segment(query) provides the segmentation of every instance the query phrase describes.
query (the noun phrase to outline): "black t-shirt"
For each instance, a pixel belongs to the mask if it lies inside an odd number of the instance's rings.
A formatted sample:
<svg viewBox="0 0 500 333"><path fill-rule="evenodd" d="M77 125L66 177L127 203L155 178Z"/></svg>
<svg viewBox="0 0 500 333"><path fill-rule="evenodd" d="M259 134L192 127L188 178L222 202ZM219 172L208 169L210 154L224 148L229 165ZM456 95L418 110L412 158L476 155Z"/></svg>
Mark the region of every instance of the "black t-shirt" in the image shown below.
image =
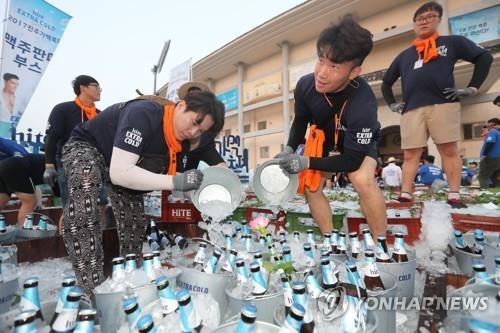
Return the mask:
<svg viewBox="0 0 500 333"><path fill-rule="evenodd" d="M436 46L438 50L438 57L419 67L415 65L419 58L414 45L400 53L392 63L383 78L383 82L389 85L393 85L400 76L402 80L403 100L405 103L405 111L429 105L456 102L457 100L447 100L442 90L455 86L453 72L455 63L460 59L472 62L478 56L487 51L465 37L452 35L450 36L440 36L436 41Z"/></svg>
<svg viewBox="0 0 500 333"><path fill-rule="evenodd" d="M200 161L204 161L206 163L211 166L219 164L224 162L224 159L221 157L216 148L214 138L207 134L202 134L199 144L196 148L189 152L184 154L178 162L177 171L185 170L196 169Z"/></svg>
<svg viewBox="0 0 500 333"><path fill-rule="evenodd" d="M84 111L73 101L58 104L53 108L49 116L46 132L45 151L47 163L55 164L56 160L60 160L62 148L69 138L71 133L75 126L88 120ZM98 113L101 111L97 110L95 111Z"/></svg>
<svg viewBox="0 0 500 333"><path fill-rule="evenodd" d="M77 126L72 133L72 138L88 142L95 146L103 155L105 162L109 167L113 146L140 156L138 166L155 173L167 173L169 162L169 154L163 131L163 123L164 107L152 101L144 100L134 100L113 105L104 110L98 117ZM189 160L184 158L189 152L189 142L185 140L182 144L182 151L176 157L177 171L184 171L183 164ZM191 152L203 155L214 145L213 140L207 137L206 142Z"/></svg>
<svg viewBox="0 0 500 333"><path fill-rule="evenodd" d="M335 114L339 115L343 104L347 100L346 106L341 119L341 127L339 133L339 141L337 145L341 153L346 149L361 152L368 152L372 150L379 134L380 125L377 119L377 105L375 95L365 80L359 77L354 80L342 91L338 93L328 93L327 96L333 105L333 109L327 102L323 93L316 92L313 72L304 76L298 81L295 91L295 115L292 125L288 145L294 149L305 141L304 137L309 124L316 124L318 128L323 129L325 133L325 142L323 148L323 156L327 156L334 146L334 132L335 128L334 121Z"/></svg>

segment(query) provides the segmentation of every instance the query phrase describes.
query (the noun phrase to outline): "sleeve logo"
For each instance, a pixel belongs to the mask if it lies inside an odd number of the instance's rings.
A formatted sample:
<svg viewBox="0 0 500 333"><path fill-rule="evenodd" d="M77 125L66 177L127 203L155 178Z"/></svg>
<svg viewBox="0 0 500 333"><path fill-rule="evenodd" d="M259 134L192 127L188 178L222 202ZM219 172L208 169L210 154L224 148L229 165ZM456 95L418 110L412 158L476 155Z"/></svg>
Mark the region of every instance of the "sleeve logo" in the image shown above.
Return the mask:
<svg viewBox="0 0 500 333"><path fill-rule="evenodd" d="M361 131L356 133L357 143L365 145L370 143L372 138L373 134L370 128L363 128Z"/></svg>
<svg viewBox="0 0 500 333"><path fill-rule="evenodd" d="M133 129L131 130L126 132L125 135L124 143L134 147L140 147L138 146L142 143L143 139L142 135L140 131L135 129Z"/></svg>

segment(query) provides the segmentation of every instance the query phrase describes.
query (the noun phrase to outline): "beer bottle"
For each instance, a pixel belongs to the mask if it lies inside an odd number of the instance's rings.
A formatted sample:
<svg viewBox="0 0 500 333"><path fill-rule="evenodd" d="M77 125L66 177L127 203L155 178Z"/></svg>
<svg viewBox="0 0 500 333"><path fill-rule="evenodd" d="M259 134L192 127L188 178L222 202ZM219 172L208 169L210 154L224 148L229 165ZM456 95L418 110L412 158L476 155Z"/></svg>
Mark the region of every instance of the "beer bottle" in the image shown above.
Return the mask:
<svg viewBox="0 0 500 333"><path fill-rule="evenodd" d="M74 276L66 276L63 280L62 285L57 303L54 314L50 322L50 326L54 323L55 319L57 316L61 311L62 310L67 298L67 296L71 288L76 285L76 277Z"/></svg>
<svg viewBox="0 0 500 333"><path fill-rule="evenodd" d="M244 247L247 252L250 252L251 250L251 242L252 238L250 234L245 234L243 240Z"/></svg>
<svg viewBox="0 0 500 333"><path fill-rule="evenodd" d="M150 237L152 239L158 242L160 241L160 236L159 229L158 229L154 220L150 220L149 224L146 227L146 235Z"/></svg>
<svg viewBox="0 0 500 333"><path fill-rule="evenodd" d="M322 255L321 260L321 270L323 285L325 289L329 289L337 287L339 282L337 276L335 275L330 262L330 258Z"/></svg>
<svg viewBox="0 0 500 333"><path fill-rule="evenodd" d="M361 332L364 326L364 322L367 315L367 310L366 303L362 301L367 297L366 291L363 287L362 281L357 270L356 262L349 260L345 262L348 276L349 284L342 284L346 291L347 309L341 319L341 323L343 332Z"/></svg>
<svg viewBox="0 0 500 333"><path fill-rule="evenodd" d="M137 328L137 324L142 314L142 312L137 301L136 297L133 295L125 295L123 299L122 306L123 309L125 313L129 329L134 332Z"/></svg>
<svg viewBox="0 0 500 333"><path fill-rule="evenodd" d="M289 246L288 245L284 245L282 249L282 253L284 261L284 262L289 263L287 262L292 262L291 250Z"/></svg>
<svg viewBox="0 0 500 333"><path fill-rule="evenodd" d="M7 229L6 230L6 225L5 216L2 214L0 214L0 233L6 233Z"/></svg>
<svg viewBox="0 0 500 333"><path fill-rule="evenodd" d="M347 250L346 235L344 232L338 232L338 242L336 250L334 253L337 254L346 254Z"/></svg>
<svg viewBox="0 0 500 333"><path fill-rule="evenodd" d="M395 262L407 262L408 258L405 247L404 236L402 233L398 232L396 233L395 234L395 238L393 250L392 255L392 260Z"/></svg>
<svg viewBox="0 0 500 333"><path fill-rule="evenodd" d="M315 243L314 231L311 229L307 229L307 241L312 245L316 244Z"/></svg>
<svg viewBox="0 0 500 333"><path fill-rule="evenodd" d="M273 239L271 233L267 232L269 233L266 233L266 242L269 244L273 242Z"/></svg>
<svg viewBox="0 0 500 333"><path fill-rule="evenodd" d="M177 294L177 298L179 305L179 312L181 320L182 332L200 332L203 326L200 318L196 312L192 302L190 294L187 289L181 289Z"/></svg>
<svg viewBox="0 0 500 333"><path fill-rule="evenodd" d="M388 263L391 261L388 252L387 244L385 236L378 236L377 238L377 242L376 261L379 262L384 263Z"/></svg>
<svg viewBox="0 0 500 333"><path fill-rule="evenodd" d="M235 262L236 270L236 274L238 283L243 284L249 283L248 282L249 275L244 260L241 258L237 258Z"/></svg>
<svg viewBox="0 0 500 333"><path fill-rule="evenodd" d="M202 271L209 274L213 274L216 273L217 268L219 260L222 254L222 253L219 249L215 248L212 255L209 259Z"/></svg>
<svg viewBox="0 0 500 333"><path fill-rule="evenodd" d="M357 288L362 289L362 293L364 291L365 297L366 295L366 291L365 289L366 287L363 280L361 278L357 269L357 266L356 261L348 260L345 263L347 273L348 281L350 286L347 286L346 289L353 290L353 288L356 289L356 295L358 295Z"/></svg>
<svg viewBox="0 0 500 333"><path fill-rule="evenodd" d="M323 248L326 249L331 249L331 236L333 236L329 233L324 233L323 236Z"/></svg>
<svg viewBox="0 0 500 333"><path fill-rule="evenodd" d="M176 296L166 276L163 275L156 279L156 285L158 292L160 302L162 309L163 317L177 310L178 308L178 304Z"/></svg>
<svg viewBox="0 0 500 333"><path fill-rule="evenodd" d="M474 278L475 276L475 282L477 283L481 282L490 284L494 284L492 280L489 276L486 270L485 264L481 262L477 262L473 264L473 269L475 273Z"/></svg>
<svg viewBox="0 0 500 333"><path fill-rule="evenodd" d="M378 268L376 264L373 250L367 249L365 252L365 273L364 280L366 288L370 290L375 291L386 290L382 282Z"/></svg>
<svg viewBox="0 0 500 333"><path fill-rule="evenodd" d="M162 265L161 264L160 255L161 257L161 252L157 250L152 252L153 256L153 268L156 270L160 270Z"/></svg>
<svg viewBox="0 0 500 333"><path fill-rule="evenodd" d="M26 214L24 219L23 228L23 229L28 230L33 230L33 215L29 214Z"/></svg>
<svg viewBox="0 0 500 333"><path fill-rule="evenodd" d="M303 320L304 321L300 332L305 333L313 333L315 324L313 315L309 307L308 296L306 293L306 285L302 282L294 282L292 286L293 292L293 303L301 305L304 309L305 312ZM292 309L293 312L293 306Z"/></svg>
<svg viewBox="0 0 500 333"><path fill-rule="evenodd" d="M285 313L287 316L290 310L290 309L293 302L293 292L292 287L285 273L283 271L280 273L280 277L282 285L284 300L285 309Z"/></svg>
<svg viewBox="0 0 500 333"><path fill-rule="evenodd" d="M234 249L232 249L229 251L229 255L227 258L224 262L223 267L222 265L221 269L228 272L233 272L236 259L238 256L238 251Z"/></svg>
<svg viewBox="0 0 500 333"><path fill-rule="evenodd" d="M281 240L285 240L286 242L286 232L284 231L280 231L279 234L279 238L280 242Z"/></svg>
<svg viewBox="0 0 500 333"><path fill-rule="evenodd" d="M13 333L28 333L26 332L32 333L37 331L36 325L35 322L36 315L36 311L32 310L25 310L15 316L14 323L14 328Z"/></svg>
<svg viewBox="0 0 500 333"><path fill-rule="evenodd" d="M96 310L94 309L83 309L78 312L78 314L77 321L75 329L72 333L92 333L94 332L94 328L96 315Z"/></svg>
<svg viewBox="0 0 500 333"><path fill-rule="evenodd" d="M160 246L158 242L149 235L147 235L146 238L150 247L152 251L156 250L160 250Z"/></svg>
<svg viewBox="0 0 500 333"><path fill-rule="evenodd" d="M458 230L456 230L454 231L455 241L455 247L460 250L465 251L463 252L473 253L473 251L466 243L462 236L462 232Z"/></svg>
<svg viewBox="0 0 500 333"><path fill-rule="evenodd" d="M279 331L279 333L300 333L303 325L303 321L305 313L305 310L303 306L297 303L293 303L287 316L282 326Z"/></svg>
<svg viewBox="0 0 500 333"><path fill-rule="evenodd" d="M225 236L226 245L226 249L231 249L233 246L233 239L231 235L227 234Z"/></svg>
<svg viewBox="0 0 500 333"><path fill-rule="evenodd" d="M495 283L498 285L500 285L500 255L496 255L498 256L495 256L495 268L496 266L495 273Z"/></svg>
<svg viewBox="0 0 500 333"><path fill-rule="evenodd" d="M254 253L254 260L259 264L260 268L264 275L267 275L267 273L265 269L264 270L264 265L262 253L258 251Z"/></svg>
<svg viewBox="0 0 500 333"><path fill-rule="evenodd" d="M259 237L259 245L264 246L266 246L266 240L264 236L262 235L260 236Z"/></svg>
<svg viewBox="0 0 500 333"><path fill-rule="evenodd" d="M241 231L243 235L249 235L250 233L250 229L249 231L248 225L246 221L242 221L241 224Z"/></svg>
<svg viewBox="0 0 500 333"><path fill-rule="evenodd" d="M259 263L254 261L250 265L251 274L252 278L252 294L256 296L265 294L267 290L268 285L267 284L267 280L260 268L260 267Z"/></svg>
<svg viewBox="0 0 500 333"><path fill-rule="evenodd" d="M349 233L349 234L351 250L351 256L356 259L361 251L362 251L361 243L360 243L357 232L353 232Z"/></svg>
<svg viewBox="0 0 500 333"><path fill-rule="evenodd" d="M47 229L47 223L48 219L47 216L43 215L41 215L39 220L37 228L39 229L37 230L46 231Z"/></svg>
<svg viewBox="0 0 500 333"><path fill-rule="evenodd" d="M304 251L307 263L307 266L311 267L316 265L315 264L314 255L313 256L311 245L310 243L304 243L303 246Z"/></svg>
<svg viewBox="0 0 500 333"><path fill-rule="evenodd" d="M375 244L370 231L368 228L366 228L362 230L362 232L364 240L364 245L365 249L370 249L368 248L375 249Z"/></svg>
<svg viewBox="0 0 500 333"><path fill-rule="evenodd" d="M23 293L21 298L20 305L21 311L25 311L30 310L35 311L35 321L39 323L44 321L43 315L41 311L38 286L38 277L33 276L28 278L24 280L23 287ZM35 325L39 325L36 322Z"/></svg>
<svg viewBox="0 0 500 333"><path fill-rule="evenodd" d="M336 253L337 247L338 247L339 233L337 229L335 229L332 231L331 242L331 249L332 253Z"/></svg>
<svg viewBox="0 0 500 333"><path fill-rule="evenodd" d="M130 253L125 256L125 272L129 273L130 272L135 271L133 270L137 269L137 265L136 254L134 253Z"/></svg>
<svg viewBox="0 0 500 333"><path fill-rule="evenodd" d="M483 251L484 243L484 234L481 229L476 229L474 233L475 240L473 248L474 254L478 254L481 255Z"/></svg>
<svg viewBox="0 0 500 333"><path fill-rule="evenodd" d="M71 287L67 295L66 301L64 303L63 307L60 312L54 315L53 321L50 332L53 333L72 332L76 325L78 315L78 311L80 300L83 295L83 290L79 287Z"/></svg>
<svg viewBox="0 0 500 333"><path fill-rule="evenodd" d="M180 249L184 249L188 247L188 242L182 235L174 233L170 234L166 234L169 239L171 245L177 245Z"/></svg>
<svg viewBox="0 0 500 333"><path fill-rule="evenodd" d="M204 265L206 257L206 252L207 244L205 243L200 243L196 254L193 261L193 267L195 267L199 265Z"/></svg>
<svg viewBox="0 0 500 333"><path fill-rule="evenodd" d="M242 307L241 312L240 319L237 324L236 333L255 333L256 329L256 322L255 324L257 313L257 309L255 305L249 303L245 303Z"/></svg>
<svg viewBox="0 0 500 333"><path fill-rule="evenodd" d="M139 320L137 324L138 329L139 333L157 333L158 331L154 324L152 316L148 314L144 314Z"/></svg>
<svg viewBox="0 0 500 333"><path fill-rule="evenodd" d="M154 257L152 253L147 253L143 254L143 264L142 268L143 270L146 274L150 281L154 281L156 278L156 274L153 263L153 257Z"/></svg>
<svg viewBox="0 0 500 333"><path fill-rule="evenodd" d="M314 276L314 272L310 269L306 269L304 273L307 290L307 291L311 298L315 299L319 298L322 291L322 289L318 282L317 278Z"/></svg>
<svg viewBox="0 0 500 333"><path fill-rule="evenodd" d="M293 239L298 242L300 242L300 233L298 231L294 231L293 234Z"/></svg>

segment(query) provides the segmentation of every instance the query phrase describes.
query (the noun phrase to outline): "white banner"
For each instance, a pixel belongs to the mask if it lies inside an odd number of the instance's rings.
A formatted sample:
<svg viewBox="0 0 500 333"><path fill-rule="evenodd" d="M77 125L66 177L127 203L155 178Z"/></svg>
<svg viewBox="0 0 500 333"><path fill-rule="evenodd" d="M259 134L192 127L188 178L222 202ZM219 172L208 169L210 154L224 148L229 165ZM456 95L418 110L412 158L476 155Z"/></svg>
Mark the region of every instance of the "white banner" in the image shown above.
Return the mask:
<svg viewBox="0 0 500 333"><path fill-rule="evenodd" d="M171 72L169 80L167 93L166 98L172 101L178 101L177 91L180 86L185 83L191 81L191 70L192 72L191 63L191 58L185 62L171 69Z"/></svg>
<svg viewBox="0 0 500 333"><path fill-rule="evenodd" d="M51 60L59 42L71 17L50 4L42 0L11 0L6 17L6 22L2 47L2 60L0 66L0 136L10 138L11 134L11 129L16 127L26 108L47 66Z"/></svg>

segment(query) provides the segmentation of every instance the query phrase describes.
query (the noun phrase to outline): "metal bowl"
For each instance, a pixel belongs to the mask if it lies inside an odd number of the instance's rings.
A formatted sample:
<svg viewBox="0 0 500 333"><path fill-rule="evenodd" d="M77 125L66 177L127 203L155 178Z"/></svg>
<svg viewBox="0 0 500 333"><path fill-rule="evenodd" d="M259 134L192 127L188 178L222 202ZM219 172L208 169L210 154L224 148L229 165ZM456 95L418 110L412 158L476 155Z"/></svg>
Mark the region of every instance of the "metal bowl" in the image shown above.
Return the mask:
<svg viewBox="0 0 500 333"><path fill-rule="evenodd" d="M290 200L294 196L297 191L298 185L298 174L286 174L279 166L279 159L273 159L268 161L267 161L258 167L255 171L252 184L256 195L261 201L270 206L278 206Z"/></svg>

